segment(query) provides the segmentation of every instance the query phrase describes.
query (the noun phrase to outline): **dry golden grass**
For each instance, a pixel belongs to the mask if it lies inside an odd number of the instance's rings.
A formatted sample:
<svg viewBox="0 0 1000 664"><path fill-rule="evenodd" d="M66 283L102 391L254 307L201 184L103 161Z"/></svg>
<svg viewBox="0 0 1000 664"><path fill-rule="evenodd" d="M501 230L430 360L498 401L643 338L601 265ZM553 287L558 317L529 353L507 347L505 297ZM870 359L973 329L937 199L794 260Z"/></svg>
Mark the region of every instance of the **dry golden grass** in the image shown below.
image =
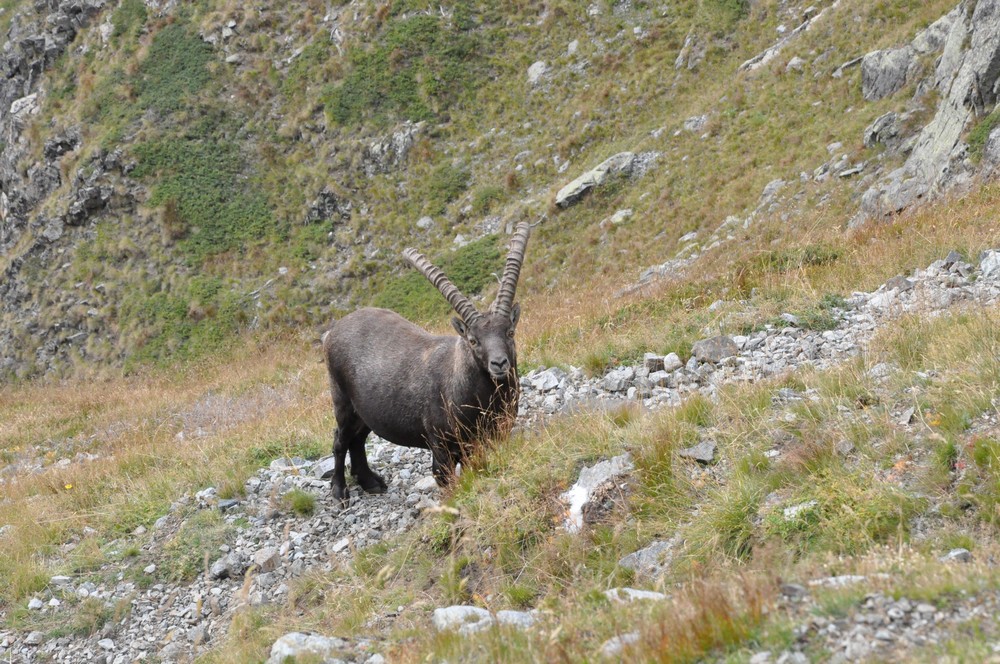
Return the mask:
<svg viewBox="0 0 1000 664"><path fill-rule="evenodd" d="M6 459L36 461L44 465L41 471L8 476L0 506L0 523L13 526L13 534L0 540L0 574L6 581L0 602L15 602L48 581L45 557L87 527L95 528L104 542L127 535L138 525L149 526L180 494L210 484L241 490L243 480L254 468L253 450L297 449L303 445L324 449L333 425L322 367L312 349L290 340L277 340L266 347L247 342L241 349L242 361L218 358L192 365L180 371L108 380L44 381L0 388L0 408L6 415L0 426L0 452ZM59 457L74 459L76 452L96 454L99 460L58 465ZM206 435L198 436L195 428L202 427Z"/></svg>

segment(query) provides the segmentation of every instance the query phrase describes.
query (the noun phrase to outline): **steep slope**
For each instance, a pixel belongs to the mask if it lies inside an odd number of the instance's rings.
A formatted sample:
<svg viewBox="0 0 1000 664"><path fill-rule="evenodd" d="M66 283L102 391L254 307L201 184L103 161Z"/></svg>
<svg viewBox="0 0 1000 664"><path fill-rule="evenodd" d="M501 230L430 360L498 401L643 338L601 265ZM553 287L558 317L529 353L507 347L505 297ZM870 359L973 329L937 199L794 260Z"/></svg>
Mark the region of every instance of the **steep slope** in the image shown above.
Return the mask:
<svg viewBox="0 0 1000 664"><path fill-rule="evenodd" d="M342 310L376 299L419 317L435 317L432 293L396 279L398 249L411 243L446 254L472 239L485 238L455 254L473 266L466 288L489 289L489 258L503 241L490 235L547 211L560 188L608 156L625 150L638 155L635 164L582 203L549 218L526 283L529 292L559 292L574 302L594 284L613 292L681 247L697 254L749 224L779 218L791 228L836 231L857 209L856 196L908 154L910 138L942 104L966 103L934 92L946 77L928 64L944 46L941 37L921 39L894 94L870 103L862 97L872 66L855 66L866 49L904 44L953 3L830 3L808 6L723 1L637 4L520 3L505 11L471 1L442 6L416 2L240 8L210 2L194 6L123 1L12 5L5 83L3 217L0 227L3 278L2 366L9 377L175 361L219 349L239 331L315 327ZM968 57L954 45L941 62L969 59L960 76L986 89L994 74L981 37L973 36ZM902 147L887 150L873 137L862 147L862 130L888 110L901 119L883 139ZM995 100L987 90L957 124L974 126ZM990 34L989 3L978 3L973 21L980 35Z"/></svg>

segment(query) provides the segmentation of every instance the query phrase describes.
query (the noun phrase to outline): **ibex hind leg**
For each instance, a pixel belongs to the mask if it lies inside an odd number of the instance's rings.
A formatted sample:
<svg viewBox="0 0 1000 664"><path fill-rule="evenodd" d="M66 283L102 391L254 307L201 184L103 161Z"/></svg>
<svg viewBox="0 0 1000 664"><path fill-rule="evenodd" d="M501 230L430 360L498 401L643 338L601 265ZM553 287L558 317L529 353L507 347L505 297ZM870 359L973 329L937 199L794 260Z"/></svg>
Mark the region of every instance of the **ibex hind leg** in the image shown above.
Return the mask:
<svg viewBox="0 0 1000 664"><path fill-rule="evenodd" d="M354 451L359 445L363 455L364 442L370 430L356 413L350 403L338 398L339 394L335 388L334 393L335 413L338 425L334 438L333 452L335 465L331 481L332 492L335 499L339 501L344 508L348 505L350 497L345 478L345 463L348 452L351 451L352 473L357 475L357 464ZM363 459L363 465L367 469L367 462Z"/></svg>
<svg viewBox="0 0 1000 664"><path fill-rule="evenodd" d="M365 448L365 442L370 429L365 427L364 434L353 438L350 444L349 449L351 464L351 472L363 490L368 493L377 494L385 493L387 489L387 484L379 475L372 470L368 464Z"/></svg>

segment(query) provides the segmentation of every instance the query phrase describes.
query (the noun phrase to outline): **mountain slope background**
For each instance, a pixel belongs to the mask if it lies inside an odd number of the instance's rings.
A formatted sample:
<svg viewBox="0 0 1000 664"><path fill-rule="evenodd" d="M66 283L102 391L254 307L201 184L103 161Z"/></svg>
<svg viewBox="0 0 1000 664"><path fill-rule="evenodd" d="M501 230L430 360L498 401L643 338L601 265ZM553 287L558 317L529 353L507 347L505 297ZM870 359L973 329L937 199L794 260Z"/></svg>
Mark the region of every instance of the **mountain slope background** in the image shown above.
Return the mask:
<svg viewBox="0 0 1000 664"><path fill-rule="evenodd" d="M997 625L972 619L995 606L997 473L996 232L1000 2L702 0L695 2L307 2L288 7L220 2L3 2L0 182L0 447L4 496L0 506L0 655L69 661L82 656L262 661L281 634L303 630L342 638L328 646L343 659L575 660L622 656L662 661L820 659L983 659L993 654ZM325 486L301 470L328 451L333 422L316 342L323 325L359 305L387 306L435 329L446 329L447 305L398 255L405 245L423 250L476 300L490 301L509 231L519 220L537 221L518 291L525 308L518 334L526 403L517 434L483 454L450 492L418 487L426 460L373 443L392 495L358 496L349 513L337 514ZM603 489L582 533L567 531L562 496L586 467L629 453L633 467ZM453 604L535 612L526 631L507 625L472 636L435 629L434 609ZM720 334L738 340L739 360L708 360L695 343ZM620 605L606 591L631 584L669 597ZM622 563L651 545L661 553L652 573ZM602 183L583 192L571 186L601 164L613 164ZM646 353L655 370L674 354L681 367L652 386ZM969 552L967 565L939 559L955 548ZM711 459L690 459L701 443L712 443Z"/></svg>
<svg viewBox="0 0 1000 664"><path fill-rule="evenodd" d="M95 365L128 367L215 351L239 331L310 329L363 302L390 303L425 320L443 313L413 274L400 277L399 249L411 243L443 258L465 241L470 266L494 255L503 238L485 239L523 218L534 219L549 210L560 187L613 154L626 150L646 157L642 177L612 185L543 225L525 283L528 292L559 293L574 306L591 287L614 292L645 268L671 257L689 232L712 232L729 217L747 217L770 181L794 182L762 216L805 231L817 243L853 213L860 185L798 179L836 158L879 166L884 146L862 147L864 127L890 109L904 113L911 132L936 111L934 91L912 97L921 76L911 75L908 90L870 104L862 99L861 66L839 69L871 48L900 44L953 7L947 3L810 6L731 2L605 4L516 3L502 12L487 4L306 4L295 8L147 5L137 1L117 5L95 2L11 7L6 101L27 100L5 118L4 323L3 364L8 375L64 374ZM816 14L824 13L764 67L739 75L737 67ZM489 288L491 268L471 269L464 286L474 293ZM598 223L625 209L634 211L621 224ZM929 75L933 53L913 65ZM528 71L538 61L545 70L532 84Z"/></svg>

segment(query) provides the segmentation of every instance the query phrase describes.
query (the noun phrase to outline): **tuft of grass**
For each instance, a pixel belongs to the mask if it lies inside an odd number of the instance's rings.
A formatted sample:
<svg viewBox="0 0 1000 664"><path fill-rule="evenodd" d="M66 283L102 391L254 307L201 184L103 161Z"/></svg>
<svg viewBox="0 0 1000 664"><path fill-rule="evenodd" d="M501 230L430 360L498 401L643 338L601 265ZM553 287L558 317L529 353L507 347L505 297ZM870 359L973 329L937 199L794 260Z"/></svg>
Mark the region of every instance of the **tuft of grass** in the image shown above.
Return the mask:
<svg viewBox="0 0 1000 664"><path fill-rule="evenodd" d="M171 582L190 582L200 573L204 571L206 558L217 557L220 546L226 542L232 530L232 526L226 524L218 510L201 510L186 519L176 534L163 545L164 556L158 567L158 572L162 572Z"/></svg>
<svg viewBox="0 0 1000 664"><path fill-rule="evenodd" d="M985 144L990 134L996 127L1000 126L1000 107L982 119L975 125L969 133L967 140L969 148L969 155L974 163L978 163L982 160Z"/></svg>
<svg viewBox="0 0 1000 664"><path fill-rule="evenodd" d="M292 512L301 517L310 516L314 513L316 506L316 498L314 494L300 489L295 489L283 495L282 499L285 504Z"/></svg>

